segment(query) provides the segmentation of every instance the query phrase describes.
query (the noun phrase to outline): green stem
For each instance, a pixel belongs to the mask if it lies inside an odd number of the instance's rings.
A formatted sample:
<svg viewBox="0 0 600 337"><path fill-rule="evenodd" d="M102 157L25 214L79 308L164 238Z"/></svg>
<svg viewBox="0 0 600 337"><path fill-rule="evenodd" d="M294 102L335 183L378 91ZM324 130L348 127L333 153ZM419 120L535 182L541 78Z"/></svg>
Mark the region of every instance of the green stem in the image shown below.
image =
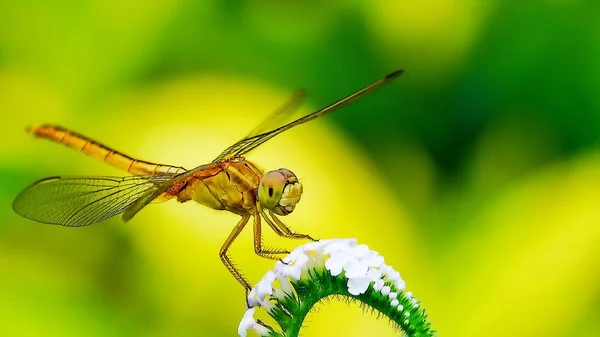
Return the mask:
<svg viewBox="0 0 600 337"><path fill-rule="evenodd" d="M430 324L426 320L426 316L423 310L413 305L410 298L400 291L397 298L405 310L400 310L396 307L392 306L389 297L375 290L370 286L368 290L363 294L356 296L349 293L347 286L347 278L343 276L343 273L335 277L327 273L316 273L311 276L310 283L303 279L292 283L298 296L300 303L293 312L290 312L292 318L285 330L285 336L290 337L297 337L306 317L315 304L325 298L332 296L342 296L352 300L357 300L374 309L386 316L409 337L417 337L434 336L435 332L430 329ZM388 284L393 292L397 291L396 287Z"/></svg>
<svg viewBox="0 0 600 337"><path fill-rule="evenodd" d="M308 243L297 248L281 262L276 263L274 270L267 272L247 297L252 308L247 310L238 329L240 336L246 336L248 328L263 336L297 337L307 315L317 303L329 297L339 297L352 301L358 301L385 316L408 337L431 337L436 335L431 328L424 311L410 292L404 292L406 286L399 273L384 263L383 257L363 244L358 246L355 239L334 239ZM254 319L255 307L263 307L279 326L274 328Z"/></svg>

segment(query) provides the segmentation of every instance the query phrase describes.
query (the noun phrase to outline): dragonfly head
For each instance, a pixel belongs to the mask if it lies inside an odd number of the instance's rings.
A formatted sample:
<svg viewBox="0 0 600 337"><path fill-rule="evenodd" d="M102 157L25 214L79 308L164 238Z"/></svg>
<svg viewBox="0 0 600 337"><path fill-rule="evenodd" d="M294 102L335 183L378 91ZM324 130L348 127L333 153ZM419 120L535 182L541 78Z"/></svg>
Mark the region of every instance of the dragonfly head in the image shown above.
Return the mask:
<svg viewBox="0 0 600 337"><path fill-rule="evenodd" d="M263 175L258 188L258 199L262 207L270 210L279 215L286 215L292 212L299 201L303 190L302 186L297 177L289 169L282 169L270 171Z"/></svg>

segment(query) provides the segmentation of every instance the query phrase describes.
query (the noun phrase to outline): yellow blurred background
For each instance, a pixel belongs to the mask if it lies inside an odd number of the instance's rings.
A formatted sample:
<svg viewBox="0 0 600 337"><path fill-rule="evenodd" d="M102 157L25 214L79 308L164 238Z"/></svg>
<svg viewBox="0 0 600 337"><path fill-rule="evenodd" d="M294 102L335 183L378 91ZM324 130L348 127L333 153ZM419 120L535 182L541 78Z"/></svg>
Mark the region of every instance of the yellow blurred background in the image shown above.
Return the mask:
<svg viewBox="0 0 600 337"><path fill-rule="evenodd" d="M0 110L2 117L0 239L0 336L234 336L244 311L244 291L218 260L218 249L238 219L235 215L173 201L148 207L126 225L117 217L97 225L75 229L33 223L14 214L10 205L18 192L35 180L52 175L121 175L119 171L69 149L26 135L25 126L48 122L68 127L137 158L191 168L209 161L248 132L299 88L308 89L308 101L301 114L309 113L402 67L407 72L389 85L342 110L288 132L259 147L249 158L268 170L287 166L304 183L304 194L295 212L283 220L295 230L321 238L354 237L381 253L400 273L426 310L439 336L589 336L600 330L600 114L600 38L597 27L598 3L590 0L502 1L233 1L4 1L0 5ZM324 303L308 317L303 336L396 336L390 325L352 304ZM251 231L245 231L231 249L232 257L253 283L273 265L253 255ZM266 233L265 244L291 248L298 244Z"/></svg>

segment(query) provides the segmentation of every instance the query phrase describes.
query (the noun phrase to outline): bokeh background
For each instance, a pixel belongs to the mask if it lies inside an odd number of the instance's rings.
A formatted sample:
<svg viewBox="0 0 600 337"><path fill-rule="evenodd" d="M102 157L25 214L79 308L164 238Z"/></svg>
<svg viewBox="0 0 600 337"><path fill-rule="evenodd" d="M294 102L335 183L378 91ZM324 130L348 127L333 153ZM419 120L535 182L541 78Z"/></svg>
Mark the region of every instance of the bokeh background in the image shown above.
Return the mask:
<svg viewBox="0 0 600 337"><path fill-rule="evenodd" d="M295 212L284 220L295 230L323 238L356 237L386 257L386 261L397 268L422 303L440 336L592 336L600 330L600 57L599 2L590 0L500 1L457 0L385 1L116 1L2 1L0 8L0 186L0 336L234 336L244 309L243 291L222 265L216 253L237 220L237 216L175 201L148 207L126 225L118 217L91 227L75 229L39 224L18 217L10 204L21 189L39 178L55 175L119 175L123 173L94 159L49 142L35 139L23 131L26 126L46 122L66 126L137 158L191 168L208 161L255 126L300 87L310 93L302 114L328 104L401 67L407 71L401 78L348 107L275 138L249 156L266 169L289 167L301 178L306 191ZM358 305L331 302L309 316L303 336L396 336L389 323L361 310ZM231 250L233 258L254 283L273 265L253 255L250 231L244 233ZM270 245L291 248L298 244L267 234L264 241Z"/></svg>

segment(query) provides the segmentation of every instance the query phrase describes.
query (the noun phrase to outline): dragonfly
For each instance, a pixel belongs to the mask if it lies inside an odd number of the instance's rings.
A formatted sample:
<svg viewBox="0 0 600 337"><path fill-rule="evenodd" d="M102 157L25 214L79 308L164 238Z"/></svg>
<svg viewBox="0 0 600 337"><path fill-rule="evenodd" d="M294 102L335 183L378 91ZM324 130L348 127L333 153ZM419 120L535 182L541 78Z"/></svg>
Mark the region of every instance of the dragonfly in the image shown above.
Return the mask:
<svg viewBox="0 0 600 337"><path fill-rule="evenodd" d="M100 222L120 214L125 222L129 221L142 209L150 203L163 202L174 198L179 202L193 201L213 209L233 212L241 217L220 248L219 257L227 269L248 293L251 288L250 283L233 263L228 253L229 248L252 218L255 254L264 258L278 260L290 251L282 249L262 247L262 219L278 236L286 238L316 240L309 235L294 232L277 217L291 214L300 200L304 187L293 172L285 168L264 172L253 162L244 158L247 154L272 138L294 127L308 122L337 109L372 91L402 74L403 70L397 70L369 85L323 108L281 126L276 126L296 111L304 99L306 93L301 89L245 137L227 148L210 163L188 170L179 166L161 164L135 159L78 133L56 125L45 124L28 129L34 136L56 142L84 153L132 174L128 176L56 176L39 180L23 190L15 199L12 206L15 212L24 217L38 222L73 227L81 227Z"/></svg>

